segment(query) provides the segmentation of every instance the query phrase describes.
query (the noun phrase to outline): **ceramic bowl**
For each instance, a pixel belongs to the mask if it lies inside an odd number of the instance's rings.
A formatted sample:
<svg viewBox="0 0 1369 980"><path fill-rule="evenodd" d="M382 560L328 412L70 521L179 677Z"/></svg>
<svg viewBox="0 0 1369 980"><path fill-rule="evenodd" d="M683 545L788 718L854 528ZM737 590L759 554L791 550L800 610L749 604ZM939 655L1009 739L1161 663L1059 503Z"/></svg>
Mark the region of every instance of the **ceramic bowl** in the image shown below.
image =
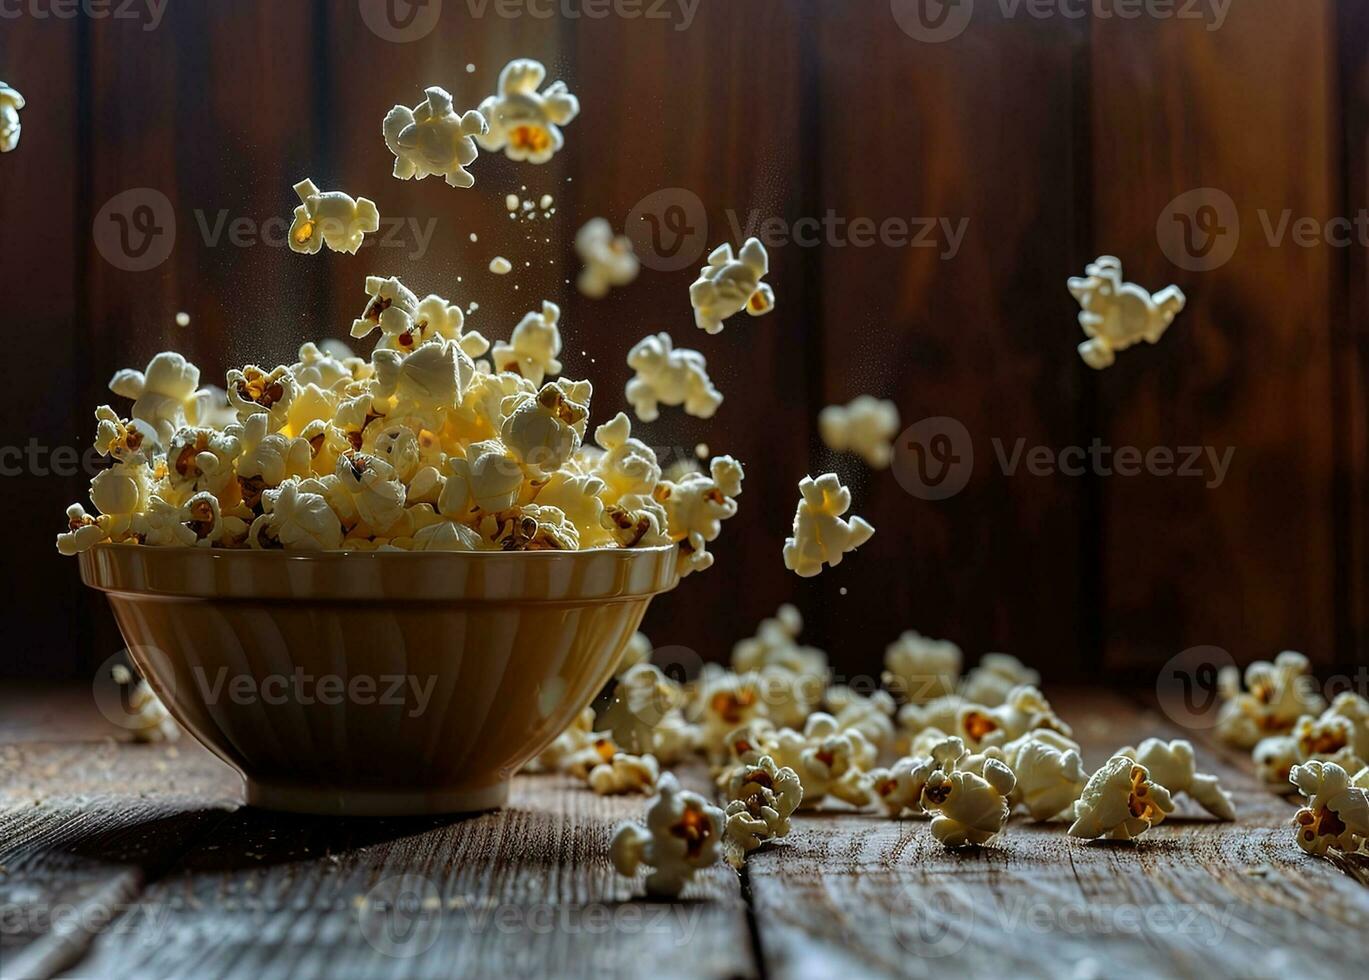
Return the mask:
<svg viewBox="0 0 1369 980"><path fill-rule="evenodd" d="M674 548L508 553L316 553L164 548L106 544L81 554L83 581L107 594L132 659L179 723L243 776L248 804L296 812L339 815L429 814L491 809L507 801L511 776L562 732L605 684L652 598L678 584Z"/></svg>

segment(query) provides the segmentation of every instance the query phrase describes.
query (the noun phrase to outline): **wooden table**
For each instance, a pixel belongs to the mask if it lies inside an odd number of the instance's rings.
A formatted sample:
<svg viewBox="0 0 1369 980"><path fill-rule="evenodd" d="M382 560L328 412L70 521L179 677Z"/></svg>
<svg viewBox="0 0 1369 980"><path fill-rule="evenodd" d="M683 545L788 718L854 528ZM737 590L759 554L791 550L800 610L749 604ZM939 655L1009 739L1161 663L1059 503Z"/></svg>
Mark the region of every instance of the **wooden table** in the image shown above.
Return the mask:
<svg viewBox="0 0 1369 980"><path fill-rule="evenodd" d="M1314 861L1296 849L1288 823L1293 806L1257 784L1239 754L1200 744L1201 764L1221 775L1237 799L1239 824L1210 822L1189 805L1137 845L1085 843L1068 839L1061 826L1015 821L993 847L950 854L933 840L924 822L835 812L799 816L784 846L753 856L743 877L720 865L696 881L678 903L644 901L633 883L616 875L606 853L616 823L643 814L642 798L601 798L568 777L519 776L506 811L467 818L322 821L239 807L237 777L192 741L141 746L117 739L95 712L87 691L18 688L0 694L0 976L7 977L436 977L501 975L830 977L837 976L1249 977L1362 975L1369 958L1369 861ZM1119 697L1095 692L1055 698L1095 765L1123 741L1178 733L1160 714ZM684 780L704 787L705 774L690 770Z"/></svg>

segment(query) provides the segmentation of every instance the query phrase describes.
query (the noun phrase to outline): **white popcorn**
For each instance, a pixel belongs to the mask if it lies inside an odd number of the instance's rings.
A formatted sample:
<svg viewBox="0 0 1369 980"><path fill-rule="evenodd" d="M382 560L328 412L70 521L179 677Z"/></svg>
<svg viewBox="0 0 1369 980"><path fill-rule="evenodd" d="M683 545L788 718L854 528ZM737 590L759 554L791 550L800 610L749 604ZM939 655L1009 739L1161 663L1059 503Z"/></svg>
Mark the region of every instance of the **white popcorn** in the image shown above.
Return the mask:
<svg viewBox="0 0 1369 980"><path fill-rule="evenodd" d="M145 679L138 678L125 666L118 664L111 669L111 677L120 687L131 688L127 695L125 704L131 712L128 722L128 727L135 741L144 742L174 741L180 737L180 728Z"/></svg>
<svg viewBox="0 0 1369 980"><path fill-rule="evenodd" d="M68 531L57 534L56 547L60 554L69 557L83 552L108 539L107 523L102 525L100 520L88 514L80 504L74 504L67 508Z"/></svg>
<svg viewBox="0 0 1369 980"><path fill-rule="evenodd" d="M487 546L506 551L535 550L576 550L580 547L578 530L558 508L531 504L517 506L499 514L487 515L480 520L479 530Z"/></svg>
<svg viewBox="0 0 1369 980"><path fill-rule="evenodd" d="M1337 764L1312 761L1294 767L1290 778L1309 802L1294 815L1298 844L1309 854L1323 857L1331 848L1346 853L1354 853L1369 843L1369 790L1351 783L1348 773Z"/></svg>
<svg viewBox="0 0 1369 980"><path fill-rule="evenodd" d="M646 827L628 823L621 825L615 833L609 854L619 874L632 878L643 865L654 869L645 881L648 894L664 897L677 897L696 871L717 864L722 840L724 813L697 794L680 788L674 776L668 773L660 777L657 798L648 809Z"/></svg>
<svg viewBox="0 0 1369 980"><path fill-rule="evenodd" d="M596 299L605 297L611 288L625 286L635 279L639 271L639 261L635 255L631 239L624 235L615 236L608 221L602 218L593 218L580 228L575 238L575 248L584 267L577 279L577 289L588 298Z"/></svg>
<svg viewBox="0 0 1369 980"><path fill-rule="evenodd" d="M1089 339L1077 347L1081 357L1093 369L1102 369L1114 364L1116 353L1142 340L1152 344L1158 341L1185 305L1186 299L1179 287L1171 285L1153 295L1140 286L1123 281L1120 260L1112 256L1102 256L1086 267L1086 277L1072 277L1068 283L1069 290L1080 306L1079 322Z"/></svg>
<svg viewBox="0 0 1369 980"><path fill-rule="evenodd" d="M1291 733L1297 747L1299 761L1332 761L1353 773L1366 764L1356 750L1356 725L1349 717L1333 714L1329 709L1320 716L1305 715L1296 723Z"/></svg>
<svg viewBox="0 0 1369 980"><path fill-rule="evenodd" d="M408 355L389 349L377 349L372 356L376 374L370 384L374 404L388 406L385 414L418 419L428 428L440 430L449 408L460 400L474 373L474 365L458 344L435 336Z"/></svg>
<svg viewBox="0 0 1369 980"><path fill-rule="evenodd" d="M293 187L302 203L295 209L289 235L289 245L293 251L305 254L317 254L325 243L332 251L355 254L362 245L365 234L377 232L380 226L380 216L375 203L364 197L356 199L340 191L321 192L312 180L306 179Z"/></svg>
<svg viewBox="0 0 1369 980"><path fill-rule="evenodd" d="M653 733L666 717L684 703L684 693L680 685L668 678L654 664L642 663L630 668L618 678L611 703L598 718L598 727L611 733L615 743L629 753L650 753L654 744Z"/></svg>
<svg viewBox="0 0 1369 980"><path fill-rule="evenodd" d="M653 493L662 476L656 453L650 447L631 436L631 424L626 414L619 412L612 420L597 427L593 438L603 452L593 465L593 474L605 484L601 495L607 504L615 503L625 496Z"/></svg>
<svg viewBox="0 0 1369 980"><path fill-rule="evenodd" d="M576 717L566 729L544 750L525 765L523 771L530 772L549 772L561 770L565 762L592 747L598 736L594 733L595 713L592 707L586 707Z"/></svg>
<svg viewBox="0 0 1369 980"><path fill-rule="evenodd" d="M711 335L723 331L723 321L744 309L752 316L759 316L770 312L774 307L774 295L770 286L761 280L768 271L768 255L763 244L754 237L748 239L735 257L731 245L724 243L711 253L697 280L690 286L690 300L694 310L696 325Z"/></svg>
<svg viewBox="0 0 1369 980"><path fill-rule="evenodd" d="M193 495L183 506L183 522L196 536L195 545L202 547L224 547L239 546L246 543L249 527L246 521L234 515L224 515L218 498L207 490Z"/></svg>
<svg viewBox="0 0 1369 980"><path fill-rule="evenodd" d="M352 324L351 336L361 340L379 327L383 337L381 346L399 350L405 345L389 338L398 338L414 330L419 304L418 297L396 277L384 278L369 275L364 283L368 299L362 313Z"/></svg>
<svg viewBox="0 0 1369 980"><path fill-rule="evenodd" d="M1290 776L1293 767L1301 762L1306 761L1303 757L1297 740L1289 735L1277 735L1261 739L1252 751L1252 758L1261 780L1268 786L1280 792L1291 792Z"/></svg>
<svg viewBox="0 0 1369 980"><path fill-rule="evenodd" d="M1125 747L1113 755L1130 758L1148 770L1151 779L1165 787L1173 797L1185 793L1211 814L1222 820L1231 821L1235 819L1234 805L1230 794L1222 789L1216 776L1196 772L1196 763L1193 745L1187 740L1177 739L1166 742L1157 738L1147 738L1137 748Z"/></svg>
<svg viewBox="0 0 1369 980"><path fill-rule="evenodd" d="M1113 757L1091 776L1074 808L1074 821L1068 832L1071 836L1090 839L1105 838L1124 840L1134 839L1164 820L1175 809L1169 793L1163 785L1153 782L1147 769L1129 757Z"/></svg>
<svg viewBox="0 0 1369 980"><path fill-rule="evenodd" d="M618 752L607 762L601 763L590 770L587 779L591 789L598 795L618 795L632 793L650 794L656 791L660 770L657 760L650 754L639 756Z"/></svg>
<svg viewBox="0 0 1369 980"><path fill-rule="evenodd" d="M246 422L253 414L264 414L268 420L268 432L276 432L286 427L292 405L300 389L289 367L280 365L268 372L255 365L247 365L241 369L231 369L227 375L227 398L237 413L239 422Z"/></svg>
<svg viewBox="0 0 1369 980"><path fill-rule="evenodd" d="M851 451L859 455L873 468L884 469L889 466L893 456L892 441L900 429L900 417L896 406L892 401L876 399L868 395L861 395L845 406L832 405L824 408L819 415L819 430L823 441L829 449L839 452Z"/></svg>
<svg viewBox="0 0 1369 980"><path fill-rule="evenodd" d="M803 790L799 777L791 768L777 766L770 756L762 756L753 764L740 765L728 773L724 790L726 800L723 850L725 858L733 867L740 868L744 862L746 853L758 849L764 844L787 836L791 828L790 817L802 800Z"/></svg>
<svg viewBox="0 0 1369 980"><path fill-rule="evenodd" d="M1038 686L1041 681L1039 673L1027 667L1017 658L1005 653L987 653L982 656L978 666L969 672L964 679L959 693L967 701L993 708L1004 703L1012 689L1022 686Z"/></svg>
<svg viewBox="0 0 1369 980"><path fill-rule="evenodd" d="M502 256L496 256L490 260L488 268L491 273L497 275L506 275L510 273L513 267L511 262L506 258Z"/></svg>
<svg viewBox="0 0 1369 980"><path fill-rule="evenodd" d="M441 87L433 86L425 90L426 100L411 109L397 104L385 117L383 131L387 147L395 156L394 176L400 180L423 179L430 175L443 175L449 186L463 188L472 187L475 178L465 168L476 160L478 152L474 138L484 136L489 128L484 117L478 110L470 110L460 115L455 112L452 96Z"/></svg>
<svg viewBox="0 0 1369 980"><path fill-rule="evenodd" d="M19 113L25 106L24 97L15 89L0 80L0 152L10 152L16 149L21 136L21 122Z"/></svg>
<svg viewBox="0 0 1369 980"><path fill-rule="evenodd" d="M508 343L496 342L491 353L496 371L517 373L539 387L547 375L560 375L563 364L557 359L562 347L562 339L557 325L561 310L556 304L544 300L541 312L534 311L527 313L514 329Z"/></svg>
<svg viewBox="0 0 1369 980"><path fill-rule="evenodd" d="M474 516L506 510L515 503L523 482L523 471L517 459L497 439L473 444L468 448L466 458L450 457L447 462L447 478L439 499L439 510L443 515L459 520L466 520Z"/></svg>
<svg viewBox="0 0 1369 980"><path fill-rule="evenodd" d="M988 748L985 754L994 758L1000 758L1013 772L1017 780L1009 801L1014 806L1023 806L1034 821L1045 821L1059 815L1078 800L1088 780L1088 773L1084 770L1078 746L1048 730L1031 732L1001 747Z"/></svg>
<svg viewBox="0 0 1369 980"><path fill-rule="evenodd" d="M200 370L178 353L164 352L154 356L143 373L129 368L118 371L110 381L109 388L114 393L133 400L130 416L147 424L156 432L159 445L165 448L176 429L188 424L198 424L200 416L212 400L210 391L199 388Z"/></svg>
<svg viewBox="0 0 1369 980"><path fill-rule="evenodd" d="M803 808L817 807L829 795L857 807L865 806L873 800L873 793L869 772L875 763L876 749L857 729L842 730L834 716L819 711L808 718L802 732L782 728L776 735L771 754L779 765L790 767L798 774L804 790Z"/></svg>
<svg viewBox="0 0 1369 980"><path fill-rule="evenodd" d="M899 726L907 736L916 736L925 731L932 730L948 733L956 729L960 710L967 702L961 696L952 694L933 699L924 705L908 704L900 708L897 715Z"/></svg>
<svg viewBox="0 0 1369 980"><path fill-rule="evenodd" d="M882 751L890 747L894 741L895 729L892 717L895 710L894 701L887 691L875 691L869 696L862 695L845 685L835 685L827 689L825 698L829 712L836 718L838 725L842 730L856 729L878 750Z"/></svg>
<svg viewBox="0 0 1369 980"><path fill-rule="evenodd" d="M1215 731L1225 741L1239 748L1252 748L1262 737L1288 733L1302 715L1318 715L1326 706L1310 672L1310 662L1303 654L1293 651L1283 651L1271 662L1257 661L1247 666L1244 677L1245 691L1240 690L1239 675L1235 667L1223 668L1220 679L1221 691L1227 699L1220 708Z"/></svg>
<svg viewBox="0 0 1369 980"><path fill-rule="evenodd" d="M1362 759L1369 760L1369 699L1353 691L1346 691L1337 695L1323 714L1323 719L1338 718L1345 718L1352 724L1353 734L1348 744L1355 755Z"/></svg>
<svg viewBox="0 0 1369 980"><path fill-rule="evenodd" d="M414 551L440 551L465 552L482 550L483 541L479 532L461 523L450 520L439 520L415 530L412 537Z"/></svg>
<svg viewBox="0 0 1369 980"><path fill-rule="evenodd" d="M304 387L311 384L328 391L339 390L369 371L369 365L360 358L355 356L346 345L338 341L325 340L320 344L305 342L298 351L298 361L288 369L299 386Z"/></svg>
<svg viewBox="0 0 1369 980"><path fill-rule="evenodd" d="M799 728L820 702L826 689L829 672L826 654L817 648L798 645L796 641L802 626L801 616L794 606L786 604L780 608L776 617L762 621L755 636L739 641L733 648L732 665L739 672L759 672L769 716L776 725Z"/></svg>
<svg viewBox="0 0 1369 980"><path fill-rule="evenodd" d="M921 799L922 807L932 814L931 832L948 849L984 845L998 834L1006 824L1011 810L1009 799L1016 782L1013 772L1000 760L967 754L959 739L949 738L933 749L932 757L937 766L927 776Z"/></svg>
<svg viewBox="0 0 1369 980"><path fill-rule="evenodd" d="M966 702L957 711L955 733L976 749L992 745L1002 745L1031 731L1040 730L1051 730L1066 736L1072 735L1071 729L1054 711L1039 689L1029 685L1022 685L1011 690L1003 704L992 708Z"/></svg>
<svg viewBox="0 0 1369 980"><path fill-rule="evenodd" d="M318 494L300 490L299 484L293 481L263 493L263 513L253 521L248 534L248 543L254 548L283 547L302 550L330 550L339 548L342 541L342 529L337 516L328 505L327 500Z"/></svg>
<svg viewBox="0 0 1369 980"><path fill-rule="evenodd" d="M842 486L836 474L829 473L816 478L807 475L799 484L801 497L794 520L792 537L786 540L783 550L785 566L802 577L812 577L820 573L825 565L837 566L846 552L852 551L870 539L875 529L861 517L854 516L848 521L842 519L851 506L851 492Z"/></svg>
<svg viewBox="0 0 1369 980"><path fill-rule="evenodd" d="M679 564L681 577L711 567L714 558L706 549L706 544L716 539L720 533L722 521L735 515L737 508L735 497L740 494L744 473L742 465L730 456L720 456L711 461L709 474L690 473L677 483L664 481L656 487L655 496L667 512L670 538L679 544Z"/></svg>
<svg viewBox="0 0 1369 980"><path fill-rule="evenodd" d="M580 446L589 412L588 407L592 390L588 382L559 381L546 383L534 396L521 392L506 399L502 409L506 416L500 430L501 440L531 479L544 480L571 458Z"/></svg>
<svg viewBox="0 0 1369 980"><path fill-rule="evenodd" d="M179 546L184 547L194 546L198 539L197 534L187 524L191 517L182 506L172 503L154 495L149 499L147 507L143 512L133 516L130 527L132 532L142 543L159 547Z"/></svg>
<svg viewBox="0 0 1369 980"><path fill-rule="evenodd" d="M358 451L350 451L338 459L335 471L336 485L346 496L346 503L338 509L348 517L355 513L357 524L346 521L354 529L359 526L369 534L384 535L403 519L406 502L405 488L397 479L393 468L381 458Z"/></svg>
<svg viewBox="0 0 1369 980"><path fill-rule="evenodd" d="M311 452L310 444L302 438L290 438L279 432L268 432L269 416L264 411L248 416L242 424L230 426L226 434L237 441L241 450L237 462L237 476L243 503L254 510L258 507L263 489L276 487L292 477L304 477L310 474Z"/></svg>
<svg viewBox="0 0 1369 980"><path fill-rule="evenodd" d="M508 63L500 73L497 94L482 101L479 108L488 124L478 137L481 147L491 153L503 149L509 159L537 164L545 163L563 146L564 140L560 127L572 121L579 113L579 102L562 81L554 82L541 92L537 90L546 77L546 69L541 63L530 59L517 59Z"/></svg>
<svg viewBox="0 0 1369 980"><path fill-rule="evenodd" d="M766 705L763 699L759 675L754 673L738 674L707 664L697 683L697 702L701 710L704 747L711 759L720 763L725 757L728 749L727 738L740 727L766 715Z"/></svg>
<svg viewBox="0 0 1369 980"><path fill-rule="evenodd" d="M893 643L886 648L882 678L885 687L897 694L908 704L921 705L953 693L961 672L963 656L959 647L951 641L928 638L913 630L907 630Z"/></svg>
<svg viewBox="0 0 1369 980"><path fill-rule="evenodd" d="M582 548L606 547L617 541L610 530L611 526L601 494L605 491L603 481L593 475L575 474L563 469L555 472L543 484L531 486L535 493L535 503L556 508L563 512L569 522L575 525L579 533Z"/></svg>
<svg viewBox="0 0 1369 980"><path fill-rule="evenodd" d="M922 817L926 812L922 805L922 795L928 777L937 766L930 757L904 756L888 767L872 769L869 773L872 791L889 816L898 817L908 814Z"/></svg>
<svg viewBox="0 0 1369 980"><path fill-rule="evenodd" d="M708 377L705 357L697 351L686 349L675 349L668 334L664 332L642 338L628 353L627 364L637 373L626 385L625 395L638 418L645 423L659 418L659 404L683 407L686 414L703 419L712 418L724 399Z"/></svg>

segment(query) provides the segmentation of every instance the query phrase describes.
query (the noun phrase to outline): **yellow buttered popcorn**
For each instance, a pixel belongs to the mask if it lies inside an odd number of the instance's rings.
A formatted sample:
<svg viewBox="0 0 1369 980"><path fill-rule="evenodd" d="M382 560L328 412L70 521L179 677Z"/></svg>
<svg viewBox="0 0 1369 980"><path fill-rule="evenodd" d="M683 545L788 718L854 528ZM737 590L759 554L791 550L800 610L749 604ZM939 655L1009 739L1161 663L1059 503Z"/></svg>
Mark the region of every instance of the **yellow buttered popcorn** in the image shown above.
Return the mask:
<svg viewBox="0 0 1369 980"><path fill-rule="evenodd" d="M711 461L708 475L688 472L679 482L661 481L653 495L667 513L669 538L679 544L679 564L681 577L711 567L714 557L706 549L706 544L716 539L721 532L721 522L735 515L737 508L735 497L741 494L744 471L742 465L730 456L720 456Z"/></svg>
<svg viewBox="0 0 1369 980"><path fill-rule="evenodd" d="M1158 341L1184 307L1186 300L1183 291L1172 285L1154 294L1135 284L1123 282L1121 261L1114 256L1102 256L1087 266L1085 276L1071 278L1068 282L1069 291L1080 305L1079 323L1089 339L1079 345L1078 350L1083 361L1095 370L1113 365L1117 353L1143 340L1152 344Z"/></svg>
<svg viewBox="0 0 1369 980"><path fill-rule="evenodd" d="M586 298L599 299L607 295L611 287L620 287L630 284L638 275L640 264L635 254L631 239L624 235L614 235L608 220L601 218L593 218L580 228L575 239L575 249L584 267L577 279L577 288Z"/></svg>
<svg viewBox="0 0 1369 980"><path fill-rule="evenodd" d="M108 518L89 515L81 504L71 504L66 511L67 522L67 530L58 534L56 540L56 546L59 554L69 557L82 553L109 539ZM130 523L133 515L129 515Z"/></svg>
<svg viewBox="0 0 1369 980"><path fill-rule="evenodd" d="M778 766L770 756L762 756L753 764L739 765L728 774L723 789L727 801L724 811L724 857L733 867L740 868L745 860L745 855L767 843L787 836L791 829L790 818L803 799L803 787L797 774L791 768Z"/></svg>
<svg viewBox="0 0 1369 980"><path fill-rule="evenodd" d="M1164 820L1175 809L1169 791L1162 785L1152 780L1148 770L1129 757L1119 756L1111 759L1091 776L1074 806L1074 821L1068 831L1070 836L1089 839L1107 838L1121 840L1133 840Z"/></svg>
<svg viewBox="0 0 1369 980"><path fill-rule="evenodd" d="M263 415L267 421L267 431L274 433L285 428L289 419L290 408L299 391L298 384L288 366L279 366L269 371L255 365L248 365L241 369L231 369L228 373L227 396L230 404L237 413L239 422L245 422L254 415Z"/></svg>
<svg viewBox="0 0 1369 980"><path fill-rule="evenodd" d="M473 187L475 177L465 168L475 161L478 151L474 138L485 135L489 127L483 115L473 109L459 115L455 110L452 95L438 85L425 89L425 100L412 109L402 105L395 105L386 116L382 127L387 147L396 158L393 175L400 180L423 179L431 175L443 176L449 186L463 188Z"/></svg>
<svg viewBox="0 0 1369 980"><path fill-rule="evenodd" d="M675 777L667 772L660 777L657 796L647 811L646 826L630 823L620 825L611 843L610 856L617 871L627 877L635 877L642 866L653 869L645 881L648 895L676 898L698 870L706 869L719 861L725 814L698 794L681 789Z"/></svg>
<svg viewBox="0 0 1369 980"><path fill-rule="evenodd" d="M1009 799L1016 782L1013 772L1000 760L968 753L959 738L948 738L931 750L935 768L928 773L922 792L921 804L932 816L931 831L945 847L954 848L983 845L993 839L1006 825L1011 809Z"/></svg>
<svg viewBox="0 0 1369 980"><path fill-rule="evenodd" d="M25 100L20 92L1 80L0 83L0 153L10 152L16 149L20 140L22 127L19 113L25 106Z"/></svg>
<svg viewBox="0 0 1369 980"><path fill-rule="evenodd" d="M307 254L317 254L325 244L333 251L354 255L363 243L365 234L378 232L380 225L380 216L375 203L364 197L354 198L340 191L322 192L309 178L293 186L302 203L295 209L288 239L292 251Z"/></svg>
<svg viewBox="0 0 1369 980"><path fill-rule="evenodd" d="M914 630L907 630L893 643L886 648L882 678L885 687L907 704L922 705L954 692L961 673L963 656L959 646L947 640L939 640L926 637Z"/></svg>
<svg viewBox="0 0 1369 980"><path fill-rule="evenodd" d="M1358 852L1369 843L1369 792L1363 786L1352 784L1347 772L1337 764L1311 761L1292 768L1290 779L1308 801L1294 816L1298 845L1311 855L1323 856L1332 849L1348 854Z"/></svg>
<svg viewBox="0 0 1369 980"><path fill-rule="evenodd" d="M521 392L506 399L503 406L505 417L500 430L502 441L531 480L545 480L573 456L583 440L592 389L588 382L559 381L546 383L534 396Z"/></svg>
<svg viewBox="0 0 1369 980"><path fill-rule="evenodd" d="M653 755L647 754L640 756L619 752L606 762L602 762L589 771L587 781L591 789L598 795L617 795L633 793L651 794L655 792L660 774L659 764Z"/></svg>
<svg viewBox="0 0 1369 980"><path fill-rule="evenodd" d="M515 59L506 65L499 76L497 94L486 98L478 108L488 125L477 137L482 148L490 152L504 151L508 159L536 164L546 163L564 145L564 138L560 128L573 120L579 113L579 102L563 82L557 81L538 91L546 76L545 65L532 59Z"/></svg>
<svg viewBox="0 0 1369 980"><path fill-rule="evenodd" d="M819 415L819 431L826 446L836 452L853 452L862 457L873 469L885 469L890 465L893 455L892 441L900 429L900 414L892 401L875 399L868 395L861 395L845 406L835 405L824 408Z"/></svg>
<svg viewBox="0 0 1369 980"><path fill-rule="evenodd" d="M690 298L697 326L710 334L721 333L726 319L744 310L751 316L759 316L773 311L775 301L773 289L761 280L769 271L768 253L758 238L748 238L736 256L728 242L718 246L710 255L698 278L690 287Z"/></svg>
<svg viewBox="0 0 1369 980"><path fill-rule="evenodd" d="M263 513L253 521L248 534L248 542L252 548L287 548L299 550L330 550L340 548L342 541L342 528L337 516L322 495L302 490L298 481L291 481L263 493Z"/></svg>
<svg viewBox="0 0 1369 980"><path fill-rule="evenodd" d="M540 311L532 311L526 314L513 331L509 341L495 343L491 355L497 370L519 374L539 387L548 375L560 375L563 366L558 358L562 348L562 340L558 327L560 308L554 303L545 300Z"/></svg>
<svg viewBox="0 0 1369 980"><path fill-rule="evenodd" d="M1302 715L1318 715L1327 705L1316 686L1308 659L1297 651L1283 651L1272 662L1256 661L1245 669L1243 691L1240 674L1235 667L1223 668L1219 679L1221 692L1226 699L1219 710L1216 731L1223 740L1237 747L1250 748L1266 736L1288 733Z"/></svg>
<svg viewBox="0 0 1369 980"><path fill-rule="evenodd" d="M662 332L642 339L628 353L627 364L637 373L626 385L625 396L640 421L651 422L659 418L659 405L682 406L687 415L703 419L712 418L723 401L723 397L708 376L706 360L698 351L674 347L669 334Z"/></svg>
<svg viewBox="0 0 1369 980"><path fill-rule="evenodd" d="M1173 797L1185 793L1211 814L1225 821L1235 821L1235 810L1231 795L1223 789L1215 776L1196 772L1196 761L1193 745L1187 740L1177 739L1167 742L1157 738L1147 738L1137 748L1127 747L1120 750L1114 755L1133 759L1148 770L1151 779L1165 787Z"/></svg>
<svg viewBox="0 0 1369 980"><path fill-rule="evenodd" d="M799 484L801 497L794 520L793 535L786 540L783 550L785 566L802 577L813 577L820 573L825 565L837 566L847 552L853 551L872 537L875 529L861 517L854 516L847 520L842 519L851 506L851 492L842 485L835 474L829 473L816 478L807 475Z"/></svg>

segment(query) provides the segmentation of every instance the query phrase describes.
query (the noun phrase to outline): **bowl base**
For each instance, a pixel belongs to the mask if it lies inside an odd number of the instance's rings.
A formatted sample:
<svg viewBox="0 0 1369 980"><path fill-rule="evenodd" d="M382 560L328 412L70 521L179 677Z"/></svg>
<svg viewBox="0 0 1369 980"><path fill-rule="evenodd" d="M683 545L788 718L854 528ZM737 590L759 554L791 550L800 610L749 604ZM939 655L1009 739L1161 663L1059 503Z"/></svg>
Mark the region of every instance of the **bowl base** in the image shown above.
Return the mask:
<svg viewBox="0 0 1369 980"><path fill-rule="evenodd" d="M310 815L346 817L396 817L479 812L501 808L508 803L511 783L507 780L485 787L427 792L411 792L380 790L359 790L336 787L318 787L267 784L248 778L246 782L246 804L261 808Z"/></svg>

